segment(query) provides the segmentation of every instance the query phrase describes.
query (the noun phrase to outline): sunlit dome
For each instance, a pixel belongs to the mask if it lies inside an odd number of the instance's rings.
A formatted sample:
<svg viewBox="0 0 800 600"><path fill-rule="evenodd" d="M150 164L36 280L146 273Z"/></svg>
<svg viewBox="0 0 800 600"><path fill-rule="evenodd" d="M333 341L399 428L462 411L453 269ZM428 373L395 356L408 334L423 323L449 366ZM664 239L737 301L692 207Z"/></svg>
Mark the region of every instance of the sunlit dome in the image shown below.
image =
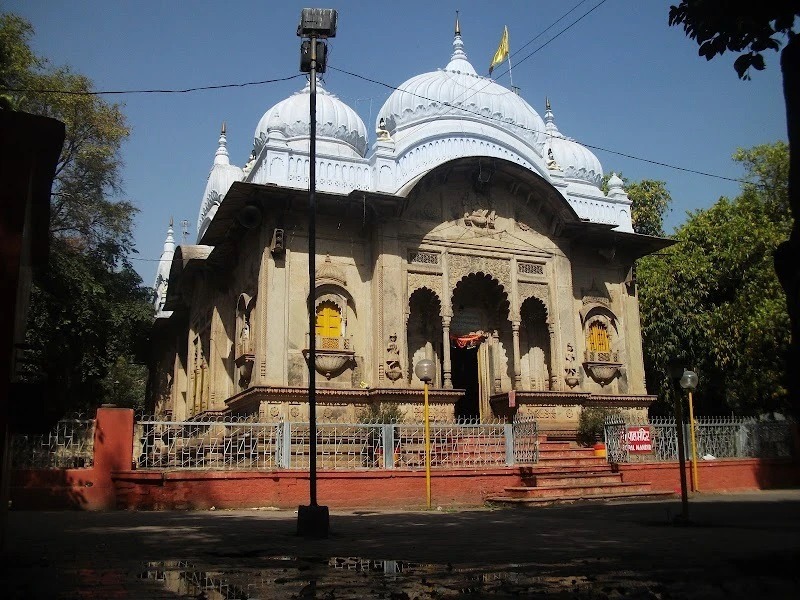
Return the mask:
<svg viewBox="0 0 800 600"><path fill-rule="evenodd" d="M318 153L349 157L363 157L367 149L367 134L365 124L355 111L333 94L324 89L318 81L316 88L317 92L317 149ZM254 136L256 140L284 140L290 148L300 151L308 151L308 141L310 134L309 118L310 108L310 86L308 82L304 88L278 103L267 111L259 121Z"/></svg>
<svg viewBox="0 0 800 600"><path fill-rule="evenodd" d="M564 136L555 125L554 118L549 101L547 102L545 117L547 136L545 144L546 152L552 151L552 157L563 172L566 179L584 182L599 187L603 176L602 165L596 156L587 148L575 141Z"/></svg>
<svg viewBox="0 0 800 600"><path fill-rule="evenodd" d="M380 129L381 119L385 129L393 137L414 126L426 122L444 119L477 121L483 125L490 124L503 129L524 140L534 148L540 147L544 140L544 123L536 111L517 94L488 78L479 76L467 58L459 29L457 24L451 59L445 68L413 77L401 85L390 96L379 111L376 123Z"/></svg>

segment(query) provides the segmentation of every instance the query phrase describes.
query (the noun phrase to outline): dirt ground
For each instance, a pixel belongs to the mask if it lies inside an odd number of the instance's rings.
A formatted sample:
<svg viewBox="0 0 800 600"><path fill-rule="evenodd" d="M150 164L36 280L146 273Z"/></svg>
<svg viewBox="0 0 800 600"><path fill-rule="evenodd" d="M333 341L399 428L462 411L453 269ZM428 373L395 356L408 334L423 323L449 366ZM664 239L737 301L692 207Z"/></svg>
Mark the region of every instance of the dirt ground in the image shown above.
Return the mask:
<svg viewBox="0 0 800 600"><path fill-rule="evenodd" d="M466 598L800 598L800 489L731 495L703 495L690 499L690 525L676 526L673 519L680 513L680 501L591 504L516 509L413 512L352 511L331 513L331 536L323 541L297 538L295 512L270 510L182 512L10 512L7 544L1 574L4 599L53 598L193 598L218 599L317 598L329 600L379 598L391 600Z"/></svg>

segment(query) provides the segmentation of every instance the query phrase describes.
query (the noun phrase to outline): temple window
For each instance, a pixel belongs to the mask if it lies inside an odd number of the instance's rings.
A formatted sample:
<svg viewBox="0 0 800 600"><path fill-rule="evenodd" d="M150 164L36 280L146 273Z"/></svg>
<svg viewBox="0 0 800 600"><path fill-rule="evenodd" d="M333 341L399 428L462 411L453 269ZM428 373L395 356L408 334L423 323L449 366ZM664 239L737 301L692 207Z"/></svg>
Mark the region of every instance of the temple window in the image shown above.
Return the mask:
<svg viewBox="0 0 800 600"><path fill-rule="evenodd" d="M598 321L593 321L588 328L587 345L587 350L591 352L610 352L611 350L610 338L607 326L603 323Z"/></svg>
<svg viewBox="0 0 800 600"><path fill-rule="evenodd" d="M342 336L342 317L340 309L333 301L323 301L317 306L316 313L315 334L322 338L337 338Z"/></svg>

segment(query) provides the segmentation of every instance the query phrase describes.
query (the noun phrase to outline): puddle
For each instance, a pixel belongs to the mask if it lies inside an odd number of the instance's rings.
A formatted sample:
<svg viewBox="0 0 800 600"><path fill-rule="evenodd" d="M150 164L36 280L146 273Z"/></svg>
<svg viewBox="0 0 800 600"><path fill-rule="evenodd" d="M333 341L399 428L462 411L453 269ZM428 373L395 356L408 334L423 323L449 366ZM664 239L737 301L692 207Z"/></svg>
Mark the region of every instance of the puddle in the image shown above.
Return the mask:
<svg viewBox="0 0 800 600"><path fill-rule="evenodd" d="M511 564L486 568L355 557L307 558L281 556L264 558L258 566L224 571L182 561L149 562L138 577L140 583L154 592L169 592L176 597L199 598L207 600L256 600L287 599L356 600L379 598L389 600L403 600L505 598L605 598L623 596L627 598L656 598L661 594L633 573L628 578L616 576L613 583L586 576L570 576L538 575L536 564Z"/></svg>

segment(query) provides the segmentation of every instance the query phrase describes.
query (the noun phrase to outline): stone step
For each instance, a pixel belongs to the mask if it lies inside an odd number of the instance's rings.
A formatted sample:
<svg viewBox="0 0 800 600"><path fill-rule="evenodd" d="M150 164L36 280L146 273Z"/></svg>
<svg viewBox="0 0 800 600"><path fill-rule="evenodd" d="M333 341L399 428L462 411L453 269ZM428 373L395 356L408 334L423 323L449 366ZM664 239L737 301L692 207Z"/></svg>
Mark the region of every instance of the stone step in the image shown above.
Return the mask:
<svg viewBox="0 0 800 600"><path fill-rule="evenodd" d="M590 469L596 466L608 465L606 458L590 456L550 457L540 454L538 464L539 467L547 468L569 466L579 466Z"/></svg>
<svg viewBox="0 0 800 600"><path fill-rule="evenodd" d="M607 484L597 484L593 483L579 484L555 485L544 487L505 487L505 495L512 498L533 498L554 497L563 498L580 497L586 495L616 494L630 492L644 492L650 490L650 483L626 483L618 482Z"/></svg>
<svg viewBox="0 0 800 600"><path fill-rule="evenodd" d="M577 502L605 501L616 500L658 500L675 497L675 492L651 491L640 492L618 491L600 494L586 494L578 496L564 497L521 497L495 496L486 498L486 502L493 505L523 507L545 506L555 504L569 504Z"/></svg>
<svg viewBox="0 0 800 600"><path fill-rule="evenodd" d="M545 449L544 451L540 446L539 453L540 458L544 457L547 458L561 458L584 457L594 458L595 456L594 450L590 448L575 448L555 450Z"/></svg>
<svg viewBox="0 0 800 600"><path fill-rule="evenodd" d="M581 448L575 442L559 441L543 441L539 440L539 447L540 451L551 450L565 450Z"/></svg>
<svg viewBox="0 0 800 600"><path fill-rule="evenodd" d="M533 484L529 487L544 487L563 486L592 483L600 485L607 484L622 483L622 474L609 472L601 473L587 473L577 472L569 474L559 474L537 475L533 477ZM525 481L527 486L530 482Z"/></svg>

